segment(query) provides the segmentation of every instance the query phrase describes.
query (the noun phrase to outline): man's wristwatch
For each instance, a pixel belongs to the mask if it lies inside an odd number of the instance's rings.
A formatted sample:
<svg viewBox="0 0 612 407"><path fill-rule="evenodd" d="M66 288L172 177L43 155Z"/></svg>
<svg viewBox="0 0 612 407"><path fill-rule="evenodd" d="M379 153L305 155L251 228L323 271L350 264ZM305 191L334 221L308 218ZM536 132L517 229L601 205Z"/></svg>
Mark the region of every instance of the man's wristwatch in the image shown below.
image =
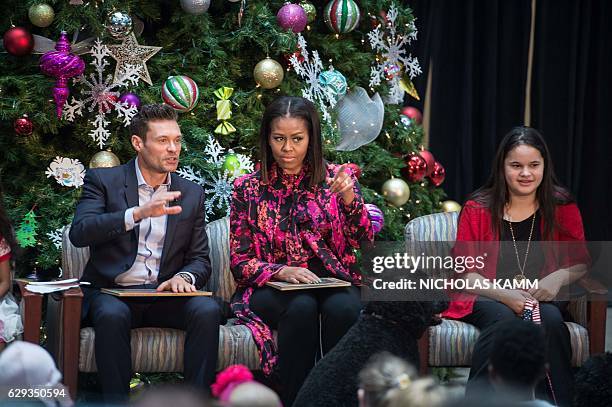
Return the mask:
<svg viewBox="0 0 612 407"><path fill-rule="evenodd" d="M194 282L189 274L182 272L180 272L175 275L183 279L188 283L190 284L194 284Z"/></svg>

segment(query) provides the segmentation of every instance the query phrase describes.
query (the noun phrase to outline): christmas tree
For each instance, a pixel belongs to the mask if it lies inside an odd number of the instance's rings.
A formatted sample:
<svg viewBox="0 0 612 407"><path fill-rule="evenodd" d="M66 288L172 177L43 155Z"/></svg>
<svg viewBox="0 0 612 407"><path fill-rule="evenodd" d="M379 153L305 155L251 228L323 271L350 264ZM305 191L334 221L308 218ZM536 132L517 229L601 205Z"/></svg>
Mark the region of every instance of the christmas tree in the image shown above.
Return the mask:
<svg viewBox="0 0 612 407"><path fill-rule="evenodd" d="M418 96L411 80L421 73L417 60L410 53L410 44L418 38L412 11L399 1L340 0L295 2L250 0L178 1L49 0L45 2L8 0L0 20L6 52L0 54L3 72L0 82L0 178L5 194L5 205L16 226L35 205L38 227L35 246L25 250L19 264L22 272L59 266L59 232L71 222L86 167L109 166L128 161L133 155L127 126L141 104L166 102L181 112L179 123L185 140L178 174L202 184L207 194L206 215L209 222L227 215L232 179L256 168L259 122L266 104L281 94L304 96L312 100L321 112L326 159L338 163L348 163L358 175L366 202L376 205L384 215L384 227L376 237L383 240L402 240L404 224L415 217L441 210L443 168L424 147L420 111L402 106ZM371 215L380 223L375 208Z"/></svg>

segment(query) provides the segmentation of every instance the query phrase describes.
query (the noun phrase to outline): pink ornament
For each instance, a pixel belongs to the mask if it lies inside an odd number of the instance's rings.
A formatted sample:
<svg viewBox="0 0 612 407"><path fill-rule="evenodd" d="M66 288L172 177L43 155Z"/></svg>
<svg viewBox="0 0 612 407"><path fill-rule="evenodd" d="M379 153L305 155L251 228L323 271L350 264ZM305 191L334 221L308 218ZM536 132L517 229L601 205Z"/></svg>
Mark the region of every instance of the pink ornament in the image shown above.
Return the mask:
<svg viewBox="0 0 612 407"><path fill-rule="evenodd" d="M370 220L372 224L374 233L376 234L380 232L384 226L384 214L376 205L372 204L365 204L366 209L367 209Z"/></svg>
<svg viewBox="0 0 612 407"><path fill-rule="evenodd" d="M434 169L430 176L429 177L433 185L437 187L441 185L444 181L445 177L445 170L443 166L438 162L436 161L434 165Z"/></svg>
<svg viewBox="0 0 612 407"><path fill-rule="evenodd" d="M401 114L402 114L408 117L414 121L418 124L421 124L422 120L422 115L420 111L416 108L411 106L406 106L401 109Z"/></svg>
<svg viewBox="0 0 612 407"><path fill-rule="evenodd" d="M287 30L291 29L295 33L303 31L307 24L308 17L306 13L303 8L299 5L295 4L287 3L278 11L277 16L277 22L283 29Z"/></svg>
<svg viewBox="0 0 612 407"><path fill-rule="evenodd" d="M85 62L78 56L70 53L71 46L66 32L62 32L59 39L56 44L55 51L46 52L40 59L40 67L44 74L57 78L56 83L53 89L53 94L56 105L56 109L57 117L61 119L63 107L69 95L68 80L83 73L85 68Z"/></svg>

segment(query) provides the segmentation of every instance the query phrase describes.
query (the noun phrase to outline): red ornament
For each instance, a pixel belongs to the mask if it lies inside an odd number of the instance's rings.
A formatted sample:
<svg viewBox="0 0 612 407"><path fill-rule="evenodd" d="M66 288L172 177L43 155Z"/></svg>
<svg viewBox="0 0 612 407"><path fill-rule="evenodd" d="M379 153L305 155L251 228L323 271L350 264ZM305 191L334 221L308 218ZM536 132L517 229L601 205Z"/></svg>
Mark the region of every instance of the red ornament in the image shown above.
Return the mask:
<svg viewBox="0 0 612 407"><path fill-rule="evenodd" d="M118 102L119 98L120 97L113 94L105 94L100 97L104 99L103 100L99 102L98 107L100 112L103 113L108 113L115 109L114 103Z"/></svg>
<svg viewBox="0 0 612 407"><path fill-rule="evenodd" d="M34 39L31 33L23 27L14 27L5 32L3 39L4 47L9 54L16 56L24 56L29 54L32 52L34 45Z"/></svg>
<svg viewBox="0 0 612 407"><path fill-rule="evenodd" d="M427 169L427 165L424 159L417 154L411 154L407 156L406 167L402 168L401 172L404 177L411 182L417 182L421 181L424 177Z"/></svg>
<svg viewBox="0 0 612 407"><path fill-rule="evenodd" d="M359 179L360 178L362 174L362 170L357 164L353 163L349 163L345 166L347 166L355 176L355 177Z"/></svg>
<svg viewBox="0 0 612 407"><path fill-rule="evenodd" d="M425 161L427 165L427 170L425 176L430 176L434 169L435 161L435 159L432 153L427 150L424 150L419 152L419 154Z"/></svg>
<svg viewBox="0 0 612 407"><path fill-rule="evenodd" d="M401 109L401 114L402 114L408 117L414 121L418 124L422 124L422 114L417 108L410 106L406 106Z"/></svg>
<svg viewBox="0 0 612 407"><path fill-rule="evenodd" d="M434 165L434 169L430 176L429 177L433 185L437 187L441 185L444 181L445 177L445 170L443 166L438 162L436 161Z"/></svg>
<svg viewBox="0 0 612 407"><path fill-rule="evenodd" d="M32 134L33 130L33 123L25 113L23 116L19 118L14 121L14 129L17 134L23 136L28 136Z"/></svg>

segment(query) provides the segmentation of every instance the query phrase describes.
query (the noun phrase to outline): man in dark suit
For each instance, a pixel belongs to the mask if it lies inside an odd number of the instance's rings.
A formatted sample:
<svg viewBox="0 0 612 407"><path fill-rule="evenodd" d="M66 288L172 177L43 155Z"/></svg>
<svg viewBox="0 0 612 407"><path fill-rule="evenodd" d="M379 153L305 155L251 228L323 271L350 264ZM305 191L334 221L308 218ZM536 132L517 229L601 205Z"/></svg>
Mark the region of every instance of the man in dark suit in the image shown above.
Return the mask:
<svg viewBox="0 0 612 407"><path fill-rule="evenodd" d="M99 292L105 287L155 288L159 291L191 292L204 286L211 274L208 245L204 217L204 192L201 186L175 175L181 149L181 135L176 112L167 105L147 105L131 121L131 142L138 156L122 166L88 170L70 233L70 239L76 247L90 246L90 257L81 280L91 282L91 287L84 288L83 317L95 329L95 355L102 389L106 399L119 402L127 397L132 373L130 339L130 329L138 327L166 327L185 330L184 373L186 380L204 390L213 382L216 367L221 313L216 301L209 297L143 297L132 299L121 298Z"/></svg>

